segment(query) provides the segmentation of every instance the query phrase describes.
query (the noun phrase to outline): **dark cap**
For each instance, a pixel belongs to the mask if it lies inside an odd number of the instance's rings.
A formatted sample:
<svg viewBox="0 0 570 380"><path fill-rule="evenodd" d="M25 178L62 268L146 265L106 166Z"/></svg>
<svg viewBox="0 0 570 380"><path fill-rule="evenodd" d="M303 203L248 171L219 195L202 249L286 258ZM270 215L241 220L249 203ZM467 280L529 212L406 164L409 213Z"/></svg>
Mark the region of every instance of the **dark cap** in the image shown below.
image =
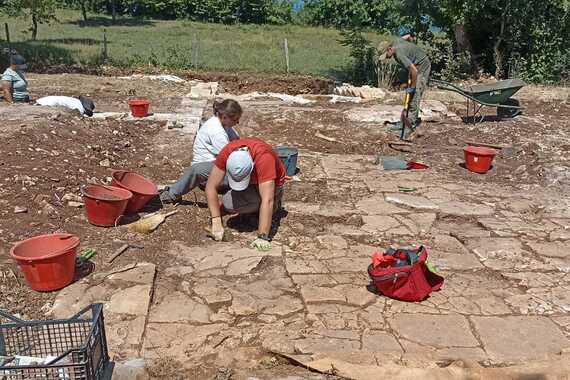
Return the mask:
<svg viewBox="0 0 570 380"><path fill-rule="evenodd" d="M84 109L86 115L90 117L93 116L93 111L95 108L94 102L89 98L84 96L79 96L78 98L81 102Z"/></svg>
<svg viewBox="0 0 570 380"><path fill-rule="evenodd" d="M408 26L401 26L399 30L399 36L402 37L409 35L413 37L416 35L413 29L414 28L412 28Z"/></svg>
<svg viewBox="0 0 570 380"><path fill-rule="evenodd" d="M26 61L24 57L20 55L11 55L10 59L10 63L11 65L15 65L19 67L25 68L26 64Z"/></svg>

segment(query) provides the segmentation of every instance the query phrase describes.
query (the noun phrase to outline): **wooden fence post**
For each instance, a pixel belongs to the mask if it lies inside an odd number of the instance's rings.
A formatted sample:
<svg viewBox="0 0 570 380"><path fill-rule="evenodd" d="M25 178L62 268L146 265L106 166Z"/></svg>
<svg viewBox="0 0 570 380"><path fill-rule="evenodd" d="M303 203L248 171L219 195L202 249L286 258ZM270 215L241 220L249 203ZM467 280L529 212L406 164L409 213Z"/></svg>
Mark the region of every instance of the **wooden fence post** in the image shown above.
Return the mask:
<svg viewBox="0 0 570 380"><path fill-rule="evenodd" d="M103 40L103 48L102 57L103 63L107 63L108 58L107 41L106 33L106 29L104 29Z"/></svg>
<svg viewBox="0 0 570 380"><path fill-rule="evenodd" d="M8 53L10 59L12 55L12 50L10 38L9 28L8 23L5 23L5 34L8 47Z"/></svg>
<svg viewBox="0 0 570 380"><path fill-rule="evenodd" d="M286 37L284 40L284 51L286 68L286 72L289 73L290 71L289 51L288 46L288 41Z"/></svg>
<svg viewBox="0 0 570 380"><path fill-rule="evenodd" d="M192 47L192 65L196 71L198 68L198 62L199 56L198 47L199 49L198 42L198 38L196 33L193 34Z"/></svg>

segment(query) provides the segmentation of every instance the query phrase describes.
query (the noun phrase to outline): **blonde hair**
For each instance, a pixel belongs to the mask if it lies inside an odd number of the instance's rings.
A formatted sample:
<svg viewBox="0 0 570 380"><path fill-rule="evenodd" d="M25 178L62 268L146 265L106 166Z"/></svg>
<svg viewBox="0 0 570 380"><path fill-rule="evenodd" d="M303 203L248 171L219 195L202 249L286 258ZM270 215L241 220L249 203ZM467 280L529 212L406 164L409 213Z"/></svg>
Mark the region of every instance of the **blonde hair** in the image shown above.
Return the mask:
<svg viewBox="0 0 570 380"><path fill-rule="evenodd" d="M232 99L225 99L221 101L214 101L213 108L214 115L218 117L224 115L231 117L240 117L243 112L242 108L238 102Z"/></svg>

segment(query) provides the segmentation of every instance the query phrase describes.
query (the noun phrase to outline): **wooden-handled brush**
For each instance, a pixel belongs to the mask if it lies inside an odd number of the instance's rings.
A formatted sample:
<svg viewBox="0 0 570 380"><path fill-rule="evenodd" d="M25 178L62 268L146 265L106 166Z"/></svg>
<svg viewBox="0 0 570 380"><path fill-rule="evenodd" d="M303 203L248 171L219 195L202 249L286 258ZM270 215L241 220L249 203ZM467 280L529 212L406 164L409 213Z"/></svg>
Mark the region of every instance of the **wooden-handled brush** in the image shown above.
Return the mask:
<svg viewBox="0 0 570 380"><path fill-rule="evenodd" d="M166 218L170 216L178 213L178 209L165 214L158 213L142 219L129 225L129 229L133 232L144 233L148 234L153 232L158 226L164 222Z"/></svg>

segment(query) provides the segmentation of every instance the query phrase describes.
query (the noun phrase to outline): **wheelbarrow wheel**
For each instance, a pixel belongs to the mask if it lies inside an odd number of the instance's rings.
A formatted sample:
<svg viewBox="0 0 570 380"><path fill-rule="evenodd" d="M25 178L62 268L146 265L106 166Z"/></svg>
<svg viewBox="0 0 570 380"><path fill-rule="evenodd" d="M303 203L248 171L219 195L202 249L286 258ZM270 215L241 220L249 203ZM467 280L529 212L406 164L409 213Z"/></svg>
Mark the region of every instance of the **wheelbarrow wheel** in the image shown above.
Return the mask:
<svg viewBox="0 0 570 380"><path fill-rule="evenodd" d="M498 106L497 109L497 116L502 119L506 119L513 118L522 113L522 109L510 108ZM502 105L517 107L520 107L520 102L516 99L510 98L506 101L502 103L500 104Z"/></svg>

